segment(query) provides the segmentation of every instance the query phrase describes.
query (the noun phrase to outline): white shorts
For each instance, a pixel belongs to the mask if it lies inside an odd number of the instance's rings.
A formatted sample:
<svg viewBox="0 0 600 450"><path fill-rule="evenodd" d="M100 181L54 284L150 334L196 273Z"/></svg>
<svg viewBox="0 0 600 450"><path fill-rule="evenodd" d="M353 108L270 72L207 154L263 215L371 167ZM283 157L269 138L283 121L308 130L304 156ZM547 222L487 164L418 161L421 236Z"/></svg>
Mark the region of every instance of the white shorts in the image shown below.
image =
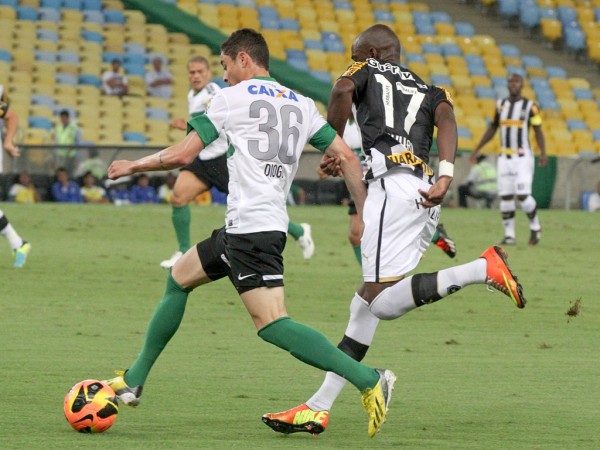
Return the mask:
<svg viewBox="0 0 600 450"><path fill-rule="evenodd" d="M385 282L396 281L415 268L429 245L439 220L440 206L428 209L416 204L421 198L418 189L428 191L431 185L412 174L411 170L399 169L369 184L363 215L365 227L361 242L363 282Z"/></svg>
<svg viewBox="0 0 600 450"><path fill-rule="evenodd" d="M503 155L498 156L497 169L497 183L499 196L517 195L530 195L532 191L533 176L534 172L535 158L530 150L524 156L512 155L510 159Z"/></svg>

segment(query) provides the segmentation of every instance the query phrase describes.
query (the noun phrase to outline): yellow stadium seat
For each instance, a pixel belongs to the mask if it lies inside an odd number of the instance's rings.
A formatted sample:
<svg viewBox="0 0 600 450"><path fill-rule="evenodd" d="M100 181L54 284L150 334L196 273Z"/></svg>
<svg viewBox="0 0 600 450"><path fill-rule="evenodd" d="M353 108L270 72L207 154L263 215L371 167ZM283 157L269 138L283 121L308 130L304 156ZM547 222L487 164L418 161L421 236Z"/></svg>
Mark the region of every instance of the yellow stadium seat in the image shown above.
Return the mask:
<svg viewBox="0 0 600 450"><path fill-rule="evenodd" d="M38 145L50 143L53 141L51 133L48 130L36 128L29 128L25 131L25 135L23 143L31 145ZM49 154L45 152L45 155L39 154L42 158L42 164L48 161ZM27 154L29 159L31 149ZM39 158L36 156L36 161Z"/></svg>
<svg viewBox="0 0 600 450"><path fill-rule="evenodd" d="M454 25L450 23L439 22L434 25L437 34L441 36L454 36L456 35L456 31Z"/></svg>
<svg viewBox="0 0 600 450"><path fill-rule="evenodd" d="M598 111L598 105L596 101L591 99L579 99L581 100L577 100L577 103L580 111L585 114L589 112L594 112Z"/></svg>
<svg viewBox="0 0 600 450"><path fill-rule="evenodd" d="M419 62L412 62L408 65L410 70L411 70L417 74L421 77L425 78L430 76L430 69L427 63Z"/></svg>
<svg viewBox="0 0 600 450"><path fill-rule="evenodd" d="M426 53L424 56L426 62L430 65L446 65L444 57L442 55L431 53Z"/></svg>
<svg viewBox="0 0 600 450"><path fill-rule="evenodd" d="M545 38L551 42L554 42L562 37L562 25L560 21L556 19L542 18L540 21L542 33Z"/></svg>
<svg viewBox="0 0 600 450"><path fill-rule="evenodd" d="M447 66L444 64L434 63L430 64L428 63L429 70L431 75L435 74L436 75L449 75L449 71Z"/></svg>
<svg viewBox="0 0 600 450"><path fill-rule="evenodd" d="M480 75L471 75L471 78L474 86L483 86L490 87L492 86L492 82L488 76Z"/></svg>
<svg viewBox="0 0 600 450"><path fill-rule="evenodd" d="M51 120L54 120L54 116L52 108L48 106L44 105L30 105L29 108L29 115L32 116L38 116L47 118Z"/></svg>
<svg viewBox="0 0 600 450"><path fill-rule="evenodd" d="M17 13L15 8L8 6L0 6L0 18L15 20L17 19Z"/></svg>
<svg viewBox="0 0 600 450"><path fill-rule="evenodd" d="M449 64L448 66L450 74L451 75L458 75L465 76L469 75L469 70L467 66L466 65L458 64Z"/></svg>
<svg viewBox="0 0 600 450"><path fill-rule="evenodd" d="M62 21L67 23L71 25L75 24L80 23L83 21L83 15L81 11L72 9L62 9L61 12L61 17Z"/></svg>
<svg viewBox="0 0 600 450"><path fill-rule="evenodd" d="M584 78L578 77L571 77L573 78L568 78L568 82L572 88L591 89L591 86L588 80Z"/></svg>
<svg viewBox="0 0 600 450"><path fill-rule="evenodd" d="M456 40L457 45L461 48L463 55L480 55L482 52L478 44L470 38L467 37L463 37Z"/></svg>

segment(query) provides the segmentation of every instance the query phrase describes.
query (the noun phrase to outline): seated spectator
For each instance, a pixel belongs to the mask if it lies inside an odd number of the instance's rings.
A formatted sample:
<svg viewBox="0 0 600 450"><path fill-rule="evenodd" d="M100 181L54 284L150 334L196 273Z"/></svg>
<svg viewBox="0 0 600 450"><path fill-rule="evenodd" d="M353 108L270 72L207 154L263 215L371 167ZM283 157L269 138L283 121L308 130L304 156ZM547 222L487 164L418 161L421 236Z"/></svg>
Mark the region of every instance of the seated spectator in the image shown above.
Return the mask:
<svg viewBox="0 0 600 450"><path fill-rule="evenodd" d="M30 175L26 171L22 171L17 177L15 184L12 185L9 191L8 196L9 201L13 201L19 203L33 203L41 201L41 196L31 181Z"/></svg>
<svg viewBox="0 0 600 450"><path fill-rule="evenodd" d="M158 195L156 189L150 185L150 180L146 174L142 174L137 177L136 183L130 188L130 198L131 203L139 204L144 203L159 203Z"/></svg>
<svg viewBox="0 0 600 450"><path fill-rule="evenodd" d="M130 197L129 184L131 180L131 176L125 176L127 177L122 177L117 180L106 180L105 185L108 190L108 194L109 200L113 203L118 206L131 204Z"/></svg>
<svg viewBox="0 0 600 450"><path fill-rule="evenodd" d="M496 170L495 166L486 161L486 155L478 155L477 162L471 169L468 175L466 182L458 186L459 200L459 206L464 208L468 207L467 197L471 197L475 199L484 199L487 208L491 208L495 198L497 190L496 185Z"/></svg>
<svg viewBox="0 0 600 450"><path fill-rule="evenodd" d="M105 189L98 185L97 179L91 172L87 172L83 177L81 190L81 194L83 198L85 203L108 203L108 200Z"/></svg>
<svg viewBox="0 0 600 450"><path fill-rule="evenodd" d="M147 72L145 78L148 95L154 97L167 98L167 99L172 97L172 89L173 77L169 71L162 68L163 62L162 58L158 57L155 57L152 62L153 66L153 70Z"/></svg>
<svg viewBox="0 0 600 450"><path fill-rule="evenodd" d="M104 160L100 158L98 150L94 148L90 148L88 151L88 158L81 161L76 170L74 174L75 178L83 177L87 172L91 172L95 176L97 180L102 180L105 176L108 168L108 164Z"/></svg>
<svg viewBox="0 0 600 450"><path fill-rule="evenodd" d="M51 192L53 200L57 202L70 203L78 203L83 202L80 186L74 181L70 179L68 171L63 167L61 167L56 170L55 176L56 180L51 187Z"/></svg>
<svg viewBox="0 0 600 450"><path fill-rule="evenodd" d="M128 82L127 78L121 70L121 63L119 59L114 59L111 63L112 69L105 71L102 75L102 92L106 95L113 95L122 96L128 94Z"/></svg>
<svg viewBox="0 0 600 450"><path fill-rule="evenodd" d="M169 204L176 179L176 175L172 172L168 172L165 177L165 182L159 187L158 194L159 200L161 203L165 203Z"/></svg>
<svg viewBox="0 0 600 450"><path fill-rule="evenodd" d="M598 182L596 192L592 193L589 198L588 203L588 210L591 212L595 212L600 211L600 182Z"/></svg>
<svg viewBox="0 0 600 450"><path fill-rule="evenodd" d="M57 144L69 146L77 145L81 143L81 132L75 123L71 122L69 110L64 109L59 112L60 123L55 126L54 131L54 139ZM76 163L80 158L79 151L75 148L66 148L58 147L54 152L54 167L65 167L70 173L74 170Z"/></svg>

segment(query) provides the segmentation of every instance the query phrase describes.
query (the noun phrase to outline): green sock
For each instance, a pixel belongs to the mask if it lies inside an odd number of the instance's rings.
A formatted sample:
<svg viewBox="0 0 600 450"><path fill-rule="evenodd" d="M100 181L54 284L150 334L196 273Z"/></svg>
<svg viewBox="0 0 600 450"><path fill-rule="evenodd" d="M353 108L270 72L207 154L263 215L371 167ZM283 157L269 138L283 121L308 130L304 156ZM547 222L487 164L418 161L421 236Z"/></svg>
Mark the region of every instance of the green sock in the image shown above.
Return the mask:
<svg viewBox="0 0 600 450"><path fill-rule="evenodd" d="M169 341L178 329L184 314L188 295L191 290L182 288L172 277L169 273L163 298L159 303L149 323L147 330L144 344L141 351L126 373L125 378L126 383L130 386L143 385L153 365Z"/></svg>
<svg viewBox="0 0 600 450"><path fill-rule="evenodd" d="M264 340L273 344L287 351L293 356L303 362L326 371L332 371L345 378L357 387L361 392L368 388L374 387L380 378L377 371L358 362L337 348L323 335L317 331L307 326L294 321L288 317L283 317L272 322L258 331L258 335Z"/></svg>
<svg viewBox="0 0 600 450"><path fill-rule="evenodd" d="M288 224L288 233L295 239L293 240L298 240L304 234L304 230L301 225L298 224L290 221Z"/></svg>
<svg viewBox="0 0 600 450"><path fill-rule="evenodd" d="M362 266L361 248L359 244L358 246L352 246L353 250L354 253L359 265Z"/></svg>
<svg viewBox="0 0 600 450"><path fill-rule="evenodd" d="M431 239L432 244L433 243L436 243L439 237L439 230L436 228L435 232Z"/></svg>
<svg viewBox="0 0 600 450"><path fill-rule="evenodd" d="M191 212L189 205L179 207L173 206L172 209L172 221L176 234L180 252L185 253L190 247L190 234Z"/></svg>

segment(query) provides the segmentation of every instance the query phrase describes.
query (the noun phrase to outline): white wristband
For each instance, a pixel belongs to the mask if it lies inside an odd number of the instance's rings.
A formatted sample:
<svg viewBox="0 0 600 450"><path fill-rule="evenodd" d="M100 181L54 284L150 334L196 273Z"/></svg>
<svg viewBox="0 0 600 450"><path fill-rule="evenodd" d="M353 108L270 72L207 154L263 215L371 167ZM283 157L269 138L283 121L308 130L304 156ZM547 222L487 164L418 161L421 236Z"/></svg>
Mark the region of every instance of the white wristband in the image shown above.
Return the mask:
<svg viewBox="0 0 600 450"><path fill-rule="evenodd" d="M438 177L445 176L453 177L454 168L454 164L445 160L441 160L439 164L439 170Z"/></svg>

